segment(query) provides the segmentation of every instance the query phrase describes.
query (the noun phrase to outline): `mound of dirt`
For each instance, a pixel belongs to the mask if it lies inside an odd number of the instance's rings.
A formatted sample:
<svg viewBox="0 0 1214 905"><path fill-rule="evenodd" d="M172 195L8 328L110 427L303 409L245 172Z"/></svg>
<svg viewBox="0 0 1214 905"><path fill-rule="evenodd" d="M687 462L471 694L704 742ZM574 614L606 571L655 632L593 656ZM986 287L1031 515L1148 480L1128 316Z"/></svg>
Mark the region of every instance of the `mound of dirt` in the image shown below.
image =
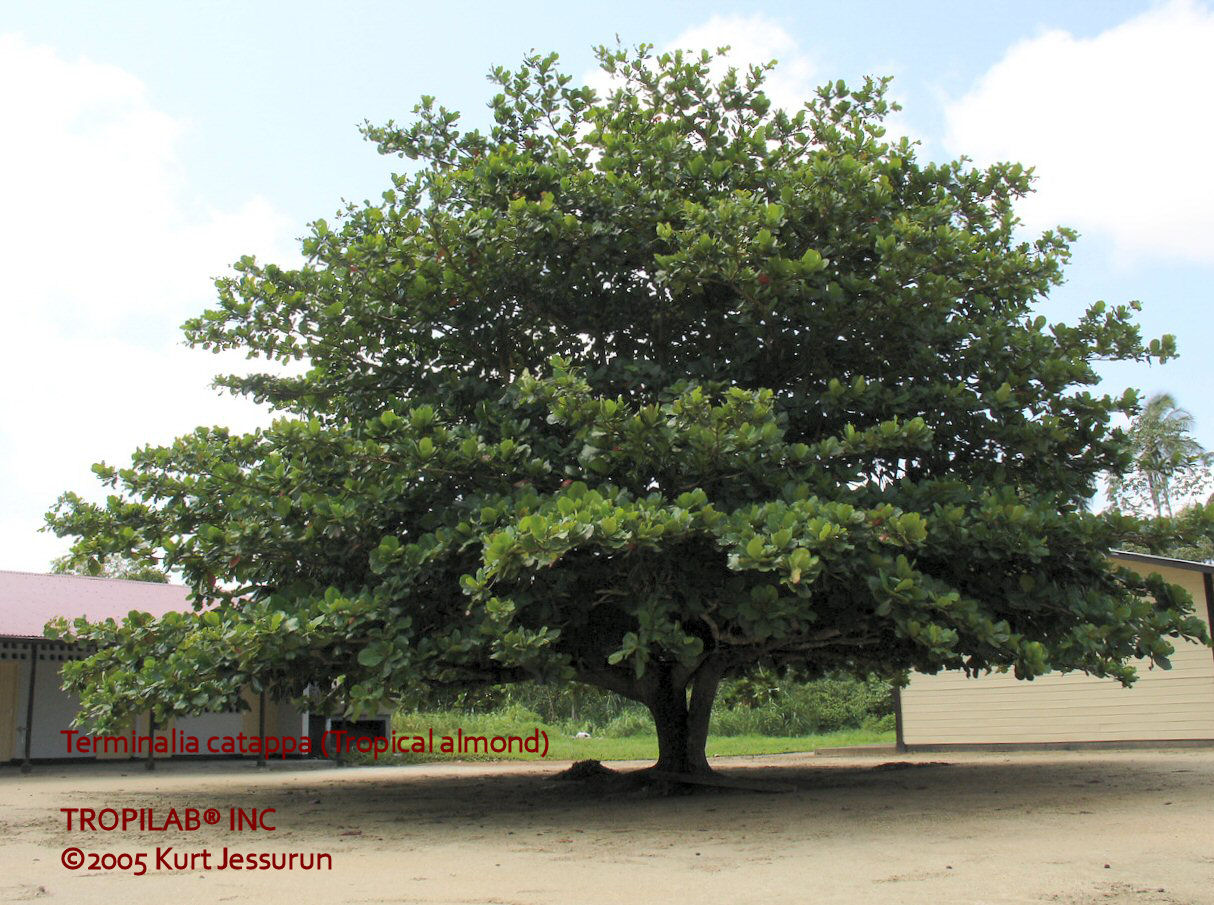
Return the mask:
<svg viewBox="0 0 1214 905"><path fill-rule="evenodd" d="M604 767L600 761L589 759L575 762L567 769L551 777L552 779L560 781L583 781L605 777L618 775L616 771Z"/></svg>

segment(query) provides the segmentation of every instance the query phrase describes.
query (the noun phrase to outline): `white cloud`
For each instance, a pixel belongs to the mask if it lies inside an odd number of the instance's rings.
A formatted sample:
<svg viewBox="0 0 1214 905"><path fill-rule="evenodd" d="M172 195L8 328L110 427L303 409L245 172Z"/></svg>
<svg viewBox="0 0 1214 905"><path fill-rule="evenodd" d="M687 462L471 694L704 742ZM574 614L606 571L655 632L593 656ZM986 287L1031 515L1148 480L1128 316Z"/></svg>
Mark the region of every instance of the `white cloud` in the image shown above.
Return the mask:
<svg viewBox="0 0 1214 905"><path fill-rule="evenodd" d="M294 259L292 234L299 231L264 198L250 198L233 210L216 210L193 192L176 150L189 134L189 123L155 108L138 78L112 65L62 59L55 51L6 34L0 40L0 118L6 138L0 143L0 269L4 275L0 311L5 326L0 338L0 567L42 571L64 543L37 532L42 514L62 490L96 491L89 464L103 458L120 465L139 444L167 441L201 423L224 423L243 430L265 419L253 404L217 395L208 385L215 373L245 367L244 357L214 356L181 346L179 324L214 301L212 279L243 253L256 252L279 261Z"/></svg>
<svg viewBox="0 0 1214 905"><path fill-rule="evenodd" d="M1208 171L1214 127L1209 95L1214 82L1214 12L1196 3L1180 0L1156 7L1092 38L1078 38L1057 29L1015 45L965 96L947 106L948 148L981 161L1017 160L1037 168L1037 195L1023 203L1022 212L1027 226L1037 230L1062 223L1088 234L1109 236L1126 259L1152 255L1214 264L1214 182Z"/></svg>
<svg viewBox="0 0 1214 905"><path fill-rule="evenodd" d="M814 67L809 57L799 49L797 41L786 29L761 16L746 17L713 15L706 23L684 31L668 43L667 50L692 50L707 49L715 53L718 47L730 46L727 57L713 61L713 75L719 77L731 66L736 66L742 74L751 65L777 60L779 64L769 75L763 89L774 105L795 113L811 96L816 86Z"/></svg>

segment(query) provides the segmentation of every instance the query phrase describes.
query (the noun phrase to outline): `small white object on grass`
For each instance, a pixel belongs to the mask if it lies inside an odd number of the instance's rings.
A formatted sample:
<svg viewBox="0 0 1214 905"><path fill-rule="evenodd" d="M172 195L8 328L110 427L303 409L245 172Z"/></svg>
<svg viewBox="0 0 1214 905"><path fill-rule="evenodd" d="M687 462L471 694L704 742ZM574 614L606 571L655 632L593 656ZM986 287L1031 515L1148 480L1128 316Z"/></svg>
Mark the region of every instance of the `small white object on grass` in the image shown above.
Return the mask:
<svg viewBox="0 0 1214 905"><path fill-rule="evenodd" d="M578 739L586 739L591 737L590 733L582 731L584 732L578 732L574 737Z"/></svg>

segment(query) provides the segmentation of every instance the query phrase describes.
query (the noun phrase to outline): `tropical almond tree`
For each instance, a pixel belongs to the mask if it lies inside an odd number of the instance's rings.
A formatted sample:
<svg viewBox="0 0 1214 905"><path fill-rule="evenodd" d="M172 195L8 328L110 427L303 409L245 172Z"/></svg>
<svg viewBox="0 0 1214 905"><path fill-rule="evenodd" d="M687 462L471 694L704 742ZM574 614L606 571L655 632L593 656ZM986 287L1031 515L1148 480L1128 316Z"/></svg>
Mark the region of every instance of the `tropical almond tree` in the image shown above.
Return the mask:
<svg viewBox="0 0 1214 905"><path fill-rule="evenodd" d="M113 494L101 506L67 493L48 518L86 560L121 553L184 577L204 612L62 630L99 644L95 656L64 667L86 719L107 727L151 706L160 718L235 704L244 685L319 698L318 706L365 711L416 685L458 686L526 680L587 682L644 703L656 720L660 770L702 773L710 707L720 678L767 666L899 676L909 669L1010 669L1025 680L1057 668L1132 681L1135 656L1166 666L1173 639L1205 637L1184 591L1114 566L1105 554L1124 538L1174 530L1086 511L1100 474L1130 467L1126 438L1109 420L1136 407L1136 394L1097 392L1096 360L1164 361L1175 353L1171 337L1144 342L1128 305L1097 303L1071 325L1039 314L1069 255L1065 228L1022 242L1013 206L1030 188L1030 172L1016 164L922 163L912 142L885 136L886 80L826 84L797 111L775 109L762 90L769 65L711 76L712 55L664 54L599 49L614 88L603 97L558 71L555 56L529 56L518 70L495 69L490 128L465 130L458 115L423 97L410 124L364 127L381 152L412 160L381 198L312 224L298 270L243 258L219 285L218 305L185 325L190 343L309 366L301 377L267 372L223 383L279 410L272 427L244 435L202 428L168 446L139 449L128 468L96 467Z"/></svg>

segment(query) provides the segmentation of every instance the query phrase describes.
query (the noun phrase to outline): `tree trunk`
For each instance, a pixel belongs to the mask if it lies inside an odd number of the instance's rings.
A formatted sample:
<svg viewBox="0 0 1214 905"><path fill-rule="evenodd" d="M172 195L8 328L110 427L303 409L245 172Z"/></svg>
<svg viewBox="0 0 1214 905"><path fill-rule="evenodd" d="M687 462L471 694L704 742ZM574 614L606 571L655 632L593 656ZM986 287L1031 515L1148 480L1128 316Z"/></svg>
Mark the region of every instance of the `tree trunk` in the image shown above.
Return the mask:
<svg viewBox="0 0 1214 905"><path fill-rule="evenodd" d="M688 680L677 681L674 667L666 665L656 667L657 674L646 703L655 721L659 746L659 757L654 769L664 772L688 774L706 774L711 772L705 750L712 705L723 670L716 658L709 657ZM691 690L690 704L687 699L689 685Z"/></svg>
<svg viewBox="0 0 1214 905"><path fill-rule="evenodd" d="M654 719L659 745L659 758L653 769L669 773L698 774L711 773L705 751L712 705L726 667L725 659L714 652L690 672L672 663L651 663L643 677L635 677L630 669L582 669L578 679L646 705Z"/></svg>

